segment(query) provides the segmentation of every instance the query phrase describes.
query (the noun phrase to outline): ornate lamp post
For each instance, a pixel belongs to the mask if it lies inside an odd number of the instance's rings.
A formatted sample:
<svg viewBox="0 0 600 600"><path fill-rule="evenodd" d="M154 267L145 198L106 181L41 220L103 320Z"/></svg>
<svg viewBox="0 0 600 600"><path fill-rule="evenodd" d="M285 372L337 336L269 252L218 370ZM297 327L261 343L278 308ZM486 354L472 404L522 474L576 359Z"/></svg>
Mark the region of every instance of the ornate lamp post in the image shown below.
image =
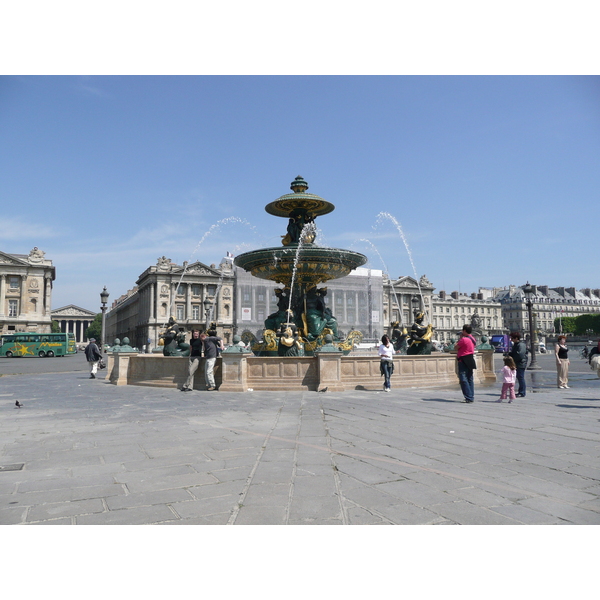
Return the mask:
<svg viewBox="0 0 600 600"><path fill-rule="evenodd" d="M420 302L417 296L413 296L411 300L412 305L413 309L413 315L415 319L419 311L420 303Z"/></svg>
<svg viewBox="0 0 600 600"><path fill-rule="evenodd" d="M208 332L209 326L209 322L212 306L213 304L210 298L206 297L203 303L205 311L206 321L206 329Z"/></svg>
<svg viewBox="0 0 600 600"><path fill-rule="evenodd" d="M530 344L531 360L527 370L539 370L542 368L537 364L536 357L534 339L533 317L532 312L533 303L531 298L533 294L533 287L527 282L525 286L522 287L526 297L526 305L528 310L529 324L529 332Z"/></svg>
<svg viewBox="0 0 600 600"><path fill-rule="evenodd" d="M107 291L106 286L104 286L103 290L100 294L102 306L101 305L102 317L101 336L101 340L100 351L103 352L105 340L105 324L107 303L109 295Z"/></svg>

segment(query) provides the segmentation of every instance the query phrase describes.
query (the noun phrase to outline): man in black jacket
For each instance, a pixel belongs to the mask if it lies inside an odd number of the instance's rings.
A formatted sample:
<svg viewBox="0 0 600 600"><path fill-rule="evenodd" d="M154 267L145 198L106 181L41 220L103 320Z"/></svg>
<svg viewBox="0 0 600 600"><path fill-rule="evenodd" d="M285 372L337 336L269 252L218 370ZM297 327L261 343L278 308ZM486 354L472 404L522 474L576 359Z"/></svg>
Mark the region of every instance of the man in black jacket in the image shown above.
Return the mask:
<svg viewBox="0 0 600 600"><path fill-rule="evenodd" d="M516 376L518 383L518 391L516 395L518 397L525 397L526 395L525 371L527 366L527 347L525 341L521 340L521 334L518 332L512 332L510 335L513 345L508 355L513 358L516 366Z"/></svg>
<svg viewBox="0 0 600 600"><path fill-rule="evenodd" d="M95 380L98 364L98 362L101 360L102 356L94 338L91 338L88 345L85 349L86 358L90 366L90 378Z"/></svg>

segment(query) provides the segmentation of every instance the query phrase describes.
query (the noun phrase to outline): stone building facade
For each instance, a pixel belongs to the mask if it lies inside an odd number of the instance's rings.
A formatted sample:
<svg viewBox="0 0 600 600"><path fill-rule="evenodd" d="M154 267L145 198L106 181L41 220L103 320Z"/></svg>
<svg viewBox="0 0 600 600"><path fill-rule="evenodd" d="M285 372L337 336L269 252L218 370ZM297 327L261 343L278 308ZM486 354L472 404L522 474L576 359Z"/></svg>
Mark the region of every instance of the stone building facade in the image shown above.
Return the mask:
<svg viewBox="0 0 600 600"><path fill-rule="evenodd" d="M28 332L51 333L51 299L53 282L56 277L55 268L50 260L46 259L44 252L35 247L28 255L12 254L0 251L0 333L4 334L14 332Z"/></svg>
<svg viewBox="0 0 600 600"><path fill-rule="evenodd" d="M587 313L600 314L600 289L593 289L587 288L578 290L573 287L560 287L550 288L545 285L533 285L532 306L534 329L544 335L548 335L560 332L560 319L566 317L576 317ZM494 297L501 305L504 325L507 330L529 331L529 321L525 295L521 286L510 285L504 288L493 288ZM555 321L558 317L559 325L555 328Z"/></svg>
<svg viewBox="0 0 600 600"><path fill-rule="evenodd" d="M418 281L414 278L409 276L400 276L395 281L384 275L383 284L383 320L387 329L392 322L397 322L409 329L414 320L414 311L425 312L425 325L431 323L432 313L432 296L434 287L424 274Z"/></svg>
<svg viewBox="0 0 600 600"><path fill-rule="evenodd" d="M463 325L470 324L479 334L488 336L504 332L501 303L480 287L479 292L468 295L457 291L448 294L443 290L432 296L432 323L435 329L434 337L441 342L449 342L452 338L457 339Z"/></svg>
<svg viewBox="0 0 600 600"><path fill-rule="evenodd" d="M77 343L86 342L85 333L86 329L92 324L96 316L95 312L73 305L69 305L51 311L52 321L58 323L61 332L69 332L74 334Z"/></svg>
<svg viewBox="0 0 600 600"><path fill-rule="evenodd" d="M114 339L128 337L132 346L153 348L159 345L160 335L171 316L186 330L205 329L207 321L216 322L218 334L229 344L233 336L234 314L234 285L232 259L224 259L218 267L197 262L180 266L163 256L159 258L157 264L146 269L139 277L134 288L114 301L106 317L106 338L108 343L112 343ZM208 307L208 315L205 300Z"/></svg>

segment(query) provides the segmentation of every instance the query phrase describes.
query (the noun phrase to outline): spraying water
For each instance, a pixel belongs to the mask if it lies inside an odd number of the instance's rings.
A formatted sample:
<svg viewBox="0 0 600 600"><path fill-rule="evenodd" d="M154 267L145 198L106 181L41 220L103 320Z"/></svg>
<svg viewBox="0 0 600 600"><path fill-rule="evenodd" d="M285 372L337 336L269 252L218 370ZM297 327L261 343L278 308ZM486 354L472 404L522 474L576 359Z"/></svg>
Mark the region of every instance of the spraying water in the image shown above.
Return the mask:
<svg viewBox="0 0 600 600"><path fill-rule="evenodd" d="M410 261L421 298L422 305L425 310L425 304L423 295L420 284L418 275L415 266L411 251L405 236L402 228L399 222L390 214L386 212L380 212L377 217L377 225L381 224L385 219L390 220L395 226L400 235L405 247ZM426 316L429 318L429 315Z"/></svg>
<svg viewBox="0 0 600 600"><path fill-rule="evenodd" d="M390 272L385 262L382 257L377 248L370 240L362 238L357 241L364 242L368 243L378 256L383 266L385 271L389 274ZM392 290L396 304L397 303L400 322L403 326L402 308L398 300L395 289L392 284Z"/></svg>
<svg viewBox="0 0 600 600"><path fill-rule="evenodd" d="M292 301L294 284L296 275L299 257L301 249L306 239L310 237L310 234L316 234L316 227L313 221L304 225L300 234L293 265L292 276L290 286L290 290L287 319L287 325L289 325L291 314Z"/></svg>
<svg viewBox="0 0 600 600"><path fill-rule="evenodd" d="M178 290L185 275L188 267L199 248L208 236L219 230L221 226L233 223L245 225L251 228L256 234L256 227L254 226L244 219L232 216L218 221L209 228L200 239L193 251L188 260L183 262L183 266L184 268L175 289L176 293L172 295L170 306L167 314L171 315ZM222 273L216 293L218 293L222 284L223 275ZM217 295L215 295L215 301L211 309L211 320ZM166 327L166 321L162 327Z"/></svg>

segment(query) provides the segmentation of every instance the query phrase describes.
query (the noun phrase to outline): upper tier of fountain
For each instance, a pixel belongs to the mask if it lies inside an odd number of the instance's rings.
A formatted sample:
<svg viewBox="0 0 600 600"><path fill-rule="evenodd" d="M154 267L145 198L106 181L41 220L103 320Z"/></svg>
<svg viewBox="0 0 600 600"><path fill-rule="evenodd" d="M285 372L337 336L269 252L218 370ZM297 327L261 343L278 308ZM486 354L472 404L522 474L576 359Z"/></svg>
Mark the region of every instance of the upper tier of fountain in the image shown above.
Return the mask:
<svg viewBox="0 0 600 600"><path fill-rule="evenodd" d="M299 175L290 186L293 192L282 196L265 207L266 212L273 215L288 218L287 234L281 238L283 247L275 247L247 252L237 256L234 261L236 265L251 273L255 277L271 280L290 288L293 279L294 285L304 289L329 280L343 277L367 262L367 257L362 254L348 250L322 247L314 243L315 237L314 220L318 216L330 213L336 208L333 204L314 194L307 193L308 185Z"/></svg>

